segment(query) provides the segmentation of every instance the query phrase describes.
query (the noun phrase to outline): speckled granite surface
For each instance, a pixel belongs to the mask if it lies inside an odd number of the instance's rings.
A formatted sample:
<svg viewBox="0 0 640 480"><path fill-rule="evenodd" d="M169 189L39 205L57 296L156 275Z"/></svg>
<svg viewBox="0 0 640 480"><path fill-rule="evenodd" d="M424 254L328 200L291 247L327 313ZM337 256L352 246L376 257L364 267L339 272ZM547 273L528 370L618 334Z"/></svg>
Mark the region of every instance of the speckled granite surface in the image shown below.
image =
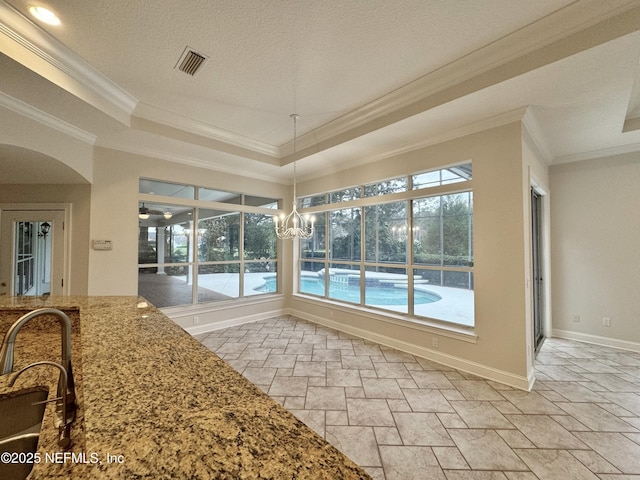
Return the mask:
<svg viewBox="0 0 640 480"><path fill-rule="evenodd" d="M0 310L30 310L43 306L79 311L79 342L75 339L74 349L82 348L76 358L81 365L81 375L74 370L81 395L82 411L72 452L85 453L87 464L79 463L82 457L65 460L62 465L43 463L35 466L30 479L61 478L84 479L303 479L368 479L365 472L153 307L140 307L138 297L53 297L44 300L0 297ZM47 411L39 450L44 453L58 450L45 431L54 427ZM33 342L40 344L40 333L33 336ZM7 390L4 380L0 385L0 392Z"/></svg>
<svg viewBox="0 0 640 480"><path fill-rule="evenodd" d="M27 389L35 385L48 387L50 399L54 399L57 389L59 371L51 367L37 367L24 372L16 382L12 389L7 386L9 380L15 376L15 372L32 363L44 360L60 362L61 354L61 335L58 320L52 316L41 316L31 321L23 327L16 337L13 374L0 377L0 394ZM71 432L72 447L68 451L81 453L85 451L82 367L79 309L64 309L72 322L72 361L73 373L76 384L76 392L78 408ZM47 405L45 412L39 441L40 453L57 451L57 429L54 425L55 409L55 401ZM0 306L0 342L13 322L33 309L18 309L4 310ZM69 472L71 465L63 463L49 463L46 469L48 478L70 478ZM35 471L27 478L44 478Z"/></svg>

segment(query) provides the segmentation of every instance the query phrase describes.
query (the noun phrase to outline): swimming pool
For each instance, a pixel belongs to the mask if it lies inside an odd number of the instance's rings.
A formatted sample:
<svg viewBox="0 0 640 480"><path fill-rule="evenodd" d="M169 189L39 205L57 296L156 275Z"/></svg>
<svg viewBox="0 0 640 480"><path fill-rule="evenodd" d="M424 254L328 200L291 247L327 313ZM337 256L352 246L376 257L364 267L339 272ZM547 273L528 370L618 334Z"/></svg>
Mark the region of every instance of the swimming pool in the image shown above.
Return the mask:
<svg viewBox="0 0 640 480"><path fill-rule="evenodd" d="M367 285L365 293L366 301L366 305L392 306L396 305L398 306L407 305L408 301L408 292L406 288L398 287L391 284L381 284L377 285ZM331 282L330 287L329 298L350 302L360 303L360 290L359 285L352 284L348 285ZM325 296L325 288L323 279L310 277L301 277L300 293L307 293L321 296ZM441 300L440 296L432 292L414 289L414 304L423 304L432 303ZM276 278L265 278L265 285L259 288L261 292L276 292Z"/></svg>

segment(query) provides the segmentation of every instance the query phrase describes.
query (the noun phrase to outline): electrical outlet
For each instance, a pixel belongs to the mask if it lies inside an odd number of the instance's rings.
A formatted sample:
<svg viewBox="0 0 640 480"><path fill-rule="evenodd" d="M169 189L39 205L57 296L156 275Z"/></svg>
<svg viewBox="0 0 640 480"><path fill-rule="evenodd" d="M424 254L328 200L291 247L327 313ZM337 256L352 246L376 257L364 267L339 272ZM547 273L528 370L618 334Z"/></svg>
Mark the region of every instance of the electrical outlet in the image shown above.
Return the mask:
<svg viewBox="0 0 640 480"><path fill-rule="evenodd" d="M439 343L438 338L434 337L432 339L432 347L435 348L439 348Z"/></svg>
<svg viewBox="0 0 640 480"><path fill-rule="evenodd" d="M199 323L199 318L198 316L194 316L193 319L193 323L194 325L198 325Z"/></svg>
<svg viewBox="0 0 640 480"><path fill-rule="evenodd" d="M610 327L611 325L611 319L608 317L603 317L602 320L602 325L606 327Z"/></svg>
<svg viewBox="0 0 640 480"><path fill-rule="evenodd" d="M573 322L578 323L580 322L581 318L580 319L580 314L574 314L573 317Z"/></svg>

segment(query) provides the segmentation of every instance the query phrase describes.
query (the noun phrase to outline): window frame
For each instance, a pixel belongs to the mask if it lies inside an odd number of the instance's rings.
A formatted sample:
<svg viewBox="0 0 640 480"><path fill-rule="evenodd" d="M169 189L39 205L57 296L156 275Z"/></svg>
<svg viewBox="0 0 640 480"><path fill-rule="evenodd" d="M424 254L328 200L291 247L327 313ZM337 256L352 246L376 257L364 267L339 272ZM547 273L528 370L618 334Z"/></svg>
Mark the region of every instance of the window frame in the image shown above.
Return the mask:
<svg viewBox="0 0 640 480"><path fill-rule="evenodd" d="M165 182L174 185L182 185L195 188L195 199L146 193L138 193L138 203L153 204L160 204L170 206L191 208L193 213L191 223L195 236L189 257L185 262L162 263L157 258L155 263L138 263L138 276L141 269L147 268L170 267L185 267L192 279L191 290L191 302L165 306L160 308L170 308L209 305L216 305L226 302L235 302L270 295L281 294L282 283L281 276L281 249L279 241L275 240L275 258L265 259L270 264L274 264L276 269L271 273L276 275L276 291L247 295L244 291L246 269L252 265L266 263L262 258L258 259L246 258L245 245L245 214L256 214L268 216L270 222L282 203L282 199L271 199L275 201L264 208L244 204L246 197L254 199L254 195L239 193L242 204L219 202L197 199L200 189L218 190L214 188L197 185L180 184L173 182ZM238 259L206 261L198 259L198 229L200 210L216 210L232 214L239 213ZM238 296L229 299L207 302L199 302L198 297L199 290L198 285L199 267L214 265L238 265ZM160 179L151 181L163 183ZM140 180L152 180L145 178L140 178Z"/></svg>
<svg viewBox="0 0 640 480"><path fill-rule="evenodd" d="M366 261L366 208L389 203L406 202L407 226L414 226L413 201L425 198L440 197L453 194L470 193L473 200L473 176L465 180L417 188L413 190L412 177L429 171L393 177L390 181L407 177L407 190L374 196L363 196L357 199L333 203L327 201L323 203L317 201L324 195L327 200L331 198L331 192L306 196L298 200L298 205L319 202L314 206L303 208L299 211L304 214L326 214L325 247L325 254L324 258L302 256L303 244L299 245L299 257L296 265L298 282L294 287L294 294L310 295L322 301L338 302L383 312L398 314L409 319L428 320L464 328L475 328L475 312L473 316L472 325L464 325L452 320L429 317L415 313L414 294L414 272L418 270L429 270L445 272L464 272L470 275L470 291L475 292L473 249L474 236L470 235L471 260L467 266L443 265L425 265L415 263L413 234L407 238L406 263L380 262ZM325 270L336 263L359 267L360 282L360 303L346 302L330 297L329 276L324 274L324 294L320 295L302 291L300 281L304 277L302 267L304 263L309 264L322 265ZM408 296L406 313L367 304L365 292L366 286L366 274L370 268L402 268L406 268ZM360 223L361 238L360 245L360 260L352 261L332 258L330 219L332 211L360 208L361 214ZM458 167L467 167L471 173L472 161L467 161L449 166L443 166L430 170L435 172ZM377 185L390 180L381 180L352 187L364 192L366 186ZM470 231L473 231L473 203L471 203L470 223ZM314 271L321 270L314 267Z"/></svg>

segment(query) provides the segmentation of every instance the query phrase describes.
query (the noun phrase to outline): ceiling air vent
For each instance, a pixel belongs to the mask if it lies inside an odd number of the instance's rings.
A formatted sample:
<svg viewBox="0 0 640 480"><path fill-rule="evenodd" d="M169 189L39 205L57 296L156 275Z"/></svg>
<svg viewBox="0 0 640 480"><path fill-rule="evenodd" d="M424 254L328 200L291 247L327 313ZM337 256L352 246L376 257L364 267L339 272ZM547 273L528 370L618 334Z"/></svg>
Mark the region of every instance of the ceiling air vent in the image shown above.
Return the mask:
<svg viewBox="0 0 640 480"><path fill-rule="evenodd" d="M175 68L179 70L192 76L194 76L199 69L204 63L208 57L202 54L195 51L189 47L187 47L181 56Z"/></svg>

